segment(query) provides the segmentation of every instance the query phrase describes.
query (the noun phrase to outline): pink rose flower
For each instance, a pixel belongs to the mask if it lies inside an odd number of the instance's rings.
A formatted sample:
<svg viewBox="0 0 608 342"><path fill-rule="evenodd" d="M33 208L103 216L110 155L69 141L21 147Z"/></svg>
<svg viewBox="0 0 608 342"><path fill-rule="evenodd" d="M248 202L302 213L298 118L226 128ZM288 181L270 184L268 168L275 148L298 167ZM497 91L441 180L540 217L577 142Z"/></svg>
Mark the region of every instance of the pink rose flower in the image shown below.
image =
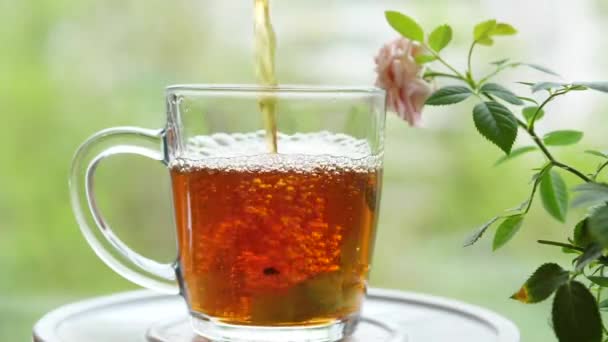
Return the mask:
<svg viewBox="0 0 608 342"><path fill-rule="evenodd" d="M375 58L377 75L376 86L385 89L387 93L387 105L388 109L396 112L400 117L408 122L410 126L419 126L421 119L421 115L422 109L427 99L431 95L432 90L429 84L422 79L422 71L423 67L415 62L414 57L422 53L422 47L416 43L404 38L400 38L390 43L385 45L381 48L377 57Z"/></svg>

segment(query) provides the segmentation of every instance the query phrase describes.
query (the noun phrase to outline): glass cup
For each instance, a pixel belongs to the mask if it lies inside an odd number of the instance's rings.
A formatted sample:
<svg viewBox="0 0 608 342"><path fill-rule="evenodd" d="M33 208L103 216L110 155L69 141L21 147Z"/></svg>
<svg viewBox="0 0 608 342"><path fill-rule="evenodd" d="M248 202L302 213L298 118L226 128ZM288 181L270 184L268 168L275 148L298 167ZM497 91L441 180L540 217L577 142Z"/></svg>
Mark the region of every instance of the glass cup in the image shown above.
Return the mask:
<svg viewBox="0 0 608 342"><path fill-rule="evenodd" d="M190 311L193 329L198 334L215 341L337 341L352 334L357 323L366 288L375 234L381 185L385 110L385 93L377 88L286 87L179 85L166 88L167 121L165 128L155 130L131 127L110 128L95 134L79 148L73 160L70 182L72 206L82 232L97 255L112 269L132 282L153 290L183 296ZM175 263L164 264L149 259L132 250L115 235L98 208L95 197L95 171L102 159L119 154L133 154L148 157L166 165L171 177L178 253ZM275 109L278 153L270 152L265 124L258 108L271 100Z"/></svg>

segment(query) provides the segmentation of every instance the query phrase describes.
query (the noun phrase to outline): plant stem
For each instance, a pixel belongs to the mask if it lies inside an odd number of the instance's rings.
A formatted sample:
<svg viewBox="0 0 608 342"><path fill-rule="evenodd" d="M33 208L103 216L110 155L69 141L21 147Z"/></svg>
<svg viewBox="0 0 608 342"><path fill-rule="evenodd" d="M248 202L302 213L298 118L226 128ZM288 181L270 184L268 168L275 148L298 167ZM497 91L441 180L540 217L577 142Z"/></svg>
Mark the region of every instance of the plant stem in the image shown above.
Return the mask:
<svg viewBox="0 0 608 342"><path fill-rule="evenodd" d="M539 107L534 114L530 122L529 126L529 130L534 130L535 123L537 118L539 114L544 108L548 103L558 96L566 94L569 91L567 90L563 91L559 91L555 93L552 93Z"/></svg>
<svg viewBox="0 0 608 342"><path fill-rule="evenodd" d="M576 169L570 166L557 161L553 161L553 165L569 172L577 176L581 179L588 183L593 181L592 180L592 179L588 177L584 174Z"/></svg>
<svg viewBox="0 0 608 342"><path fill-rule="evenodd" d="M570 90L565 88L565 90L556 92L551 94L539 107L536 111L531 120L529 125L526 125L522 120L518 119L518 124L523 127L550 162L552 165L565 170L575 175L581 179L586 182L590 182L593 180L588 177L583 173L576 169L568 165L558 161L554 157L545 145L542 139L536 134L535 129L535 123L537 118L539 114L547 104L555 98L562 95L566 94Z"/></svg>
<svg viewBox="0 0 608 342"><path fill-rule="evenodd" d="M437 53L432 49L425 44L423 44L424 48L434 56L440 62L454 73L457 77L458 78L466 82L466 78L456 69L453 67L448 63Z"/></svg>
<svg viewBox="0 0 608 342"><path fill-rule="evenodd" d="M430 77L443 77L456 79L461 80L461 79L459 76L446 73L437 72L431 71L427 72L423 75L423 78Z"/></svg>
<svg viewBox="0 0 608 342"><path fill-rule="evenodd" d="M607 167L608 167L608 161L606 162L600 166L596 172L592 177L594 181L596 180L599 175L602 171L604 169Z"/></svg>
<svg viewBox="0 0 608 342"><path fill-rule="evenodd" d="M528 128L527 131L535 143L541 150L553 166L560 168L571 173L575 175L584 181L588 183L592 181L592 180L584 174L578 170L568 165L561 162L557 161L544 144L544 142L538 136L533 129Z"/></svg>
<svg viewBox="0 0 608 342"><path fill-rule="evenodd" d="M486 82L491 78L510 67L514 68L519 66L522 64L520 63L509 63L504 65L497 67L497 69L491 73L481 79L478 83L480 85L484 84Z"/></svg>
<svg viewBox="0 0 608 342"><path fill-rule="evenodd" d="M584 249L570 244L562 243L553 241L543 240L538 240L537 242L540 244L548 245L566 248L582 252L586 251Z"/></svg>
<svg viewBox="0 0 608 342"><path fill-rule="evenodd" d="M468 54L467 62L468 70L467 68L469 76L470 75L472 75L472 55L475 47L477 43L477 41L474 41L471 45Z"/></svg>
<svg viewBox="0 0 608 342"><path fill-rule="evenodd" d="M580 178L587 183L593 180L584 174L578 170L568 165L558 161L554 157L545 145L542 139L537 135L532 126L533 125L529 126L520 119L516 118L518 125L524 129L532 139L549 161L551 165L565 170L575 175ZM549 102L545 101L539 108L540 109ZM531 121L532 123L535 121Z"/></svg>
<svg viewBox="0 0 608 342"><path fill-rule="evenodd" d="M558 161L555 158L547 148L544 143L542 139L537 135L532 126L531 126L526 129L526 131L531 137L535 143L541 150L546 157L553 166L560 168L573 174L580 178L587 183L593 180L584 174L578 170L568 165ZM518 119L518 124L525 127L525 123Z"/></svg>
<svg viewBox="0 0 608 342"><path fill-rule="evenodd" d="M549 163L542 168L537 179L535 180L529 200L526 208L523 214L527 214L531 208L533 201L534 198L540 182L544 173L550 166L551 168L551 164Z"/></svg>

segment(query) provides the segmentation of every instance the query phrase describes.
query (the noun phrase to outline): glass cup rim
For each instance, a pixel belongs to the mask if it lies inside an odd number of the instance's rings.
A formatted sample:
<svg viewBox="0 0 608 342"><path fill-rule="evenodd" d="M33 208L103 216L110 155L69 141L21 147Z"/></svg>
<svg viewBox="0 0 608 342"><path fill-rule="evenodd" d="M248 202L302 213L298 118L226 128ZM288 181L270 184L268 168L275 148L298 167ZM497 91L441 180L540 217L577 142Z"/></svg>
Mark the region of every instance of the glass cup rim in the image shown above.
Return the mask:
<svg viewBox="0 0 608 342"><path fill-rule="evenodd" d="M351 86L329 85L282 84L275 86L268 86L253 84L175 84L165 87L165 93L170 94L182 91L190 92L213 93L220 93L224 92L233 93L260 93L269 92L283 94L339 94L362 95L385 95L385 90L374 86Z"/></svg>

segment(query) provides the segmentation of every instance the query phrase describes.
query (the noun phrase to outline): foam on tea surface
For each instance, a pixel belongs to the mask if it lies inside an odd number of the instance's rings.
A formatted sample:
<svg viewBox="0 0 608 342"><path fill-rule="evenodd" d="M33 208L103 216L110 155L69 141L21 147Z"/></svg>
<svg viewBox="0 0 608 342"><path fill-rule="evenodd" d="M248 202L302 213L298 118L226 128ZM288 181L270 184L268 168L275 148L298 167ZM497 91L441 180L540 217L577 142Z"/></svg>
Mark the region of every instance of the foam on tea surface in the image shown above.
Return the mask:
<svg viewBox="0 0 608 342"><path fill-rule="evenodd" d="M371 148L368 142L362 139L357 139L348 135L325 132L286 134L278 133L278 138L281 148L279 155L268 153L264 130L250 133L237 133L233 134L219 133L207 136L196 136L189 139L186 144L184 153L170 163L170 167L184 171L198 169L247 170L271 170L276 171L285 170L306 172L315 169L345 169L365 171L378 168L381 156L372 154Z"/></svg>

